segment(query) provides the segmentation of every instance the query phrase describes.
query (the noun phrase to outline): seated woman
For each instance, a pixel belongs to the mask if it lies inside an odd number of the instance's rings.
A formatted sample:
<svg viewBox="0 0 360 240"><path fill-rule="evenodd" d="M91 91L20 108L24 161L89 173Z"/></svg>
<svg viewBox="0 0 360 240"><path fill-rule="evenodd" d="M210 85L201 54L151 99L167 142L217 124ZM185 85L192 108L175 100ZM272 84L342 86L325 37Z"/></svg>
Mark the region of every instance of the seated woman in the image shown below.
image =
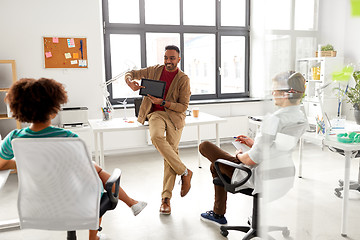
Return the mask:
<svg viewBox="0 0 360 240"><path fill-rule="evenodd" d="M35 138L58 137L78 137L78 135L68 130L51 126L51 121L57 114L60 109L60 105L65 104L68 98L63 85L51 79L42 78L37 80L33 79L25 78L14 83L6 96L5 100L9 105L14 118L22 122L30 123L30 126L22 129L16 129L9 133L3 140L0 151L0 170L13 169L16 171L16 163L11 142L14 138ZM141 212L146 207L147 203L135 200L129 197L121 187L119 189L119 199L129 206L135 216ZM98 175L104 185L111 175L94 163ZM89 240L98 240L97 230L89 230Z"/></svg>
<svg viewBox="0 0 360 240"><path fill-rule="evenodd" d="M243 135L238 136L236 140L250 148L246 153L239 149L234 156L224 151L215 145L207 141L200 144L199 149L200 153L211 162L210 169L213 178L218 177L214 164L217 159L224 159L235 163L244 164L251 169L252 173L251 178L241 187L254 189L253 194L261 192L267 188L276 186L276 184L269 185L268 182L274 183L274 181L265 181L272 178L265 174L274 173L278 175L282 173L288 187L271 191L267 191L279 195L284 195L293 185L294 174L295 168L291 158L291 151L308 126L306 117L300 109L299 105L305 90L305 80L301 74L293 71L289 71L276 75L273 80L273 96L275 105L279 107L277 111L265 118L255 140ZM215 199L213 209L201 214L201 220L207 221L220 225L228 223L225 217L226 207L227 193L223 186L214 185L215 191ZM220 170L225 175L234 183L236 176L241 176L241 171L232 167L220 164ZM277 150L276 146L280 141L286 145L291 145L286 149ZM272 196L269 198L274 198L277 196Z"/></svg>

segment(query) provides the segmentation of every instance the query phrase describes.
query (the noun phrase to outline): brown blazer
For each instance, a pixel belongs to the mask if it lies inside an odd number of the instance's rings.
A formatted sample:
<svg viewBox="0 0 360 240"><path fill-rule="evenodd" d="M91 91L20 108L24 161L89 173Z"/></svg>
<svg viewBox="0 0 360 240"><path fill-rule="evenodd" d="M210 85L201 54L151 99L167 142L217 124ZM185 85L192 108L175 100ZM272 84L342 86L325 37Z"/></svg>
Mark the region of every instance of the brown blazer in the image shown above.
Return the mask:
<svg viewBox="0 0 360 240"><path fill-rule="evenodd" d="M165 100L171 104L169 108L165 108L165 111L176 128L179 129L183 128L185 125L186 110L187 110L189 104L191 92L190 91L190 80L188 76L183 72L179 69L171 84L167 94ZM133 70L126 73L125 79L129 76L133 79L137 79L146 78L155 80L159 80L164 67L164 65L157 65L138 70ZM152 103L149 98L145 96L140 107L138 118L138 123L139 121L143 125L148 115L151 111L152 107Z"/></svg>

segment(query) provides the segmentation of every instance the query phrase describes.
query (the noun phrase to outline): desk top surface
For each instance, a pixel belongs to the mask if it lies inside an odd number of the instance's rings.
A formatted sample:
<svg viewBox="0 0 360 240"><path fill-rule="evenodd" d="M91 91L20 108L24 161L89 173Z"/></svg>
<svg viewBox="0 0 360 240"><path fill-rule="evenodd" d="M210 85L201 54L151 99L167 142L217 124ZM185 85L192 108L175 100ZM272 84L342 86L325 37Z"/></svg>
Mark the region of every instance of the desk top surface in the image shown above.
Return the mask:
<svg viewBox="0 0 360 240"><path fill-rule="evenodd" d="M122 118L114 118L105 122L101 119L90 119L89 124L93 131L96 132L114 131L147 129L148 125L147 121L144 126L140 124L134 116L125 120ZM187 126L196 125L201 125L214 123L218 123L226 121L226 119L222 118L206 113L200 112L198 118L194 118L193 116L187 116L185 120Z"/></svg>
<svg viewBox="0 0 360 240"><path fill-rule="evenodd" d="M324 145L335 147L341 149L345 151L356 151L360 150L360 143L342 143L338 141L336 135L330 135L332 136L327 136L324 140Z"/></svg>
<svg viewBox="0 0 360 240"><path fill-rule="evenodd" d="M11 171L12 170L0 170L0 190L1 190L7 180L8 177Z"/></svg>

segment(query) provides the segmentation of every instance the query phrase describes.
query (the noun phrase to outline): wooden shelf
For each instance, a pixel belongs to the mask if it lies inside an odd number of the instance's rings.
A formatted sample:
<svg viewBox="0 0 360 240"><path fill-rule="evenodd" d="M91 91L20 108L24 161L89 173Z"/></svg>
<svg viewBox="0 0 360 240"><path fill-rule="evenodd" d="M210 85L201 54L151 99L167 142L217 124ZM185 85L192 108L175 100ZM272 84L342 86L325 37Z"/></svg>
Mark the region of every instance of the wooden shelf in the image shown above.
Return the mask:
<svg viewBox="0 0 360 240"><path fill-rule="evenodd" d="M0 119L11 119L6 115L8 114L0 114Z"/></svg>
<svg viewBox="0 0 360 240"><path fill-rule="evenodd" d="M0 60L0 64L11 64L11 70L12 82L13 84L16 80L17 81L16 67L16 63L15 60ZM2 113L1 115L0 113L0 120L7 119L15 119L13 118L8 116L6 113ZM0 92L4 92L5 93L9 91L10 86L5 86L5 89L4 87L0 88ZM19 121L16 121L16 126L17 128L21 128L21 125ZM0 100L1 102L2 100L1 104L5 104L3 101L3 99ZM10 83L9 85L11 85Z"/></svg>

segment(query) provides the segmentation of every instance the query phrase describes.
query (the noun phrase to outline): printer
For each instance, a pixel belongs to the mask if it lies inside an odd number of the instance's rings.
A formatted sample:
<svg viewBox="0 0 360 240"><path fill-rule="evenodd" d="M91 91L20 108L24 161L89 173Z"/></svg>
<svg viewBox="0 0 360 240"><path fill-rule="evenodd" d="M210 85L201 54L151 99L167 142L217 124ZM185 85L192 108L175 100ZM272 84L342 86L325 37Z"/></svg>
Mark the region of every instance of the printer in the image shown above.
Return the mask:
<svg viewBox="0 0 360 240"><path fill-rule="evenodd" d="M88 108L86 107L71 107L67 108L62 108L60 112L59 113L60 121L60 125L65 128L68 127L83 127L88 125Z"/></svg>

